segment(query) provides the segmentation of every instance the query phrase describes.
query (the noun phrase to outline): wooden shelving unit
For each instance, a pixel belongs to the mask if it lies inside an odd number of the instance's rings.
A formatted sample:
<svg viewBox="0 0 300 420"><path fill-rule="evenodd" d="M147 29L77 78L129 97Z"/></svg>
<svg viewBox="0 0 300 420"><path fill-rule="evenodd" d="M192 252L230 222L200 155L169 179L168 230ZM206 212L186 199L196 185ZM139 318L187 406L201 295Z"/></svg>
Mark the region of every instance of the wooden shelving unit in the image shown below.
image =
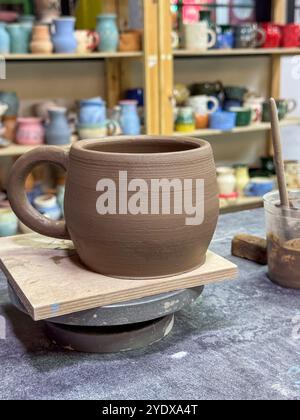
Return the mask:
<svg viewBox="0 0 300 420"><path fill-rule="evenodd" d="M260 131L267 131L271 129L271 124L263 122L254 124L244 127L237 127L230 131L226 131L210 129L204 129L196 130L192 132L174 132L174 135L180 137L188 136L195 137L205 137L225 135L229 135L247 133L255 132ZM296 125L300 125L300 117L298 118L289 118L285 120L280 121L280 127L284 127Z"/></svg>
<svg viewBox="0 0 300 420"><path fill-rule="evenodd" d="M144 53L141 51L139 52L123 52L107 53L97 52L86 54L11 54L3 56L7 62L22 61L30 62L35 61L42 61L75 60L95 60L131 58L143 58Z"/></svg>
<svg viewBox="0 0 300 420"><path fill-rule="evenodd" d="M173 56L176 57L218 57L245 56L268 55L280 55L278 56L300 54L300 48L278 48L270 49L258 48L256 49L214 49L206 51L198 51L178 49L173 51Z"/></svg>

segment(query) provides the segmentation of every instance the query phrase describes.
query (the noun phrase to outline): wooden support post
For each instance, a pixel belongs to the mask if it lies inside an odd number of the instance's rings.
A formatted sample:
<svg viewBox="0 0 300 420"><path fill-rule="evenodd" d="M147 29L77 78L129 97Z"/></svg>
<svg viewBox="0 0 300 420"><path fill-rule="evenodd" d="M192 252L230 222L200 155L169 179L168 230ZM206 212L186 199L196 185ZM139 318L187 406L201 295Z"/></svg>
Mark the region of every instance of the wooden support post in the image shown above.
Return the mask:
<svg viewBox="0 0 300 420"><path fill-rule="evenodd" d="M159 0L159 69L160 87L159 91L160 109L160 134L169 135L173 133L173 107L172 103L173 91L173 77L174 69L172 45L171 41L172 23L172 19L170 6L170 2L163 0Z"/></svg>
<svg viewBox="0 0 300 420"><path fill-rule="evenodd" d="M144 0L144 63L145 85L145 110L146 132L149 135L155 135L160 134L159 107L159 77L158 54L158 35L159 31L158 22L158 0Z"/></svg>
<svg viewBox="0 0 300 420"><path fill-rule="evenodd" d="M121 64L119 59L112 58L114 59L105 59L106 81L106 89L107 87L106 95L107 103L109 108L115 107L120 99L122 90L121 81Z"/></svg>

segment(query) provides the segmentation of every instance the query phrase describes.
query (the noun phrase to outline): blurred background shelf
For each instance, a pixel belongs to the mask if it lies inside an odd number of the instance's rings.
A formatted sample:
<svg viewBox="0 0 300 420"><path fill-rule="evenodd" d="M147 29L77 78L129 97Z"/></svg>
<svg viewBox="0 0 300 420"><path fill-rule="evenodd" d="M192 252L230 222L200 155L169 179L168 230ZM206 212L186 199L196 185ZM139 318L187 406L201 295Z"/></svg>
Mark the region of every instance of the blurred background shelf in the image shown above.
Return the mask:
<svg viewBox="0 0 300 420"><path fill-rule="evenodd" d="M226 131L211 129L204 129L196 130L192 132L174 132L174 135L178 137L184 137L188 136L197 137L205 136L204 137L231 134L247 133L259 131L266 131L271 129L271 124L267 122L258 123L254 124L244 127L237 127L230 131ZM300 125L300 118L295 117L293 118L289 118L280 122L280 127L286 127L296 125Z"/></svg>

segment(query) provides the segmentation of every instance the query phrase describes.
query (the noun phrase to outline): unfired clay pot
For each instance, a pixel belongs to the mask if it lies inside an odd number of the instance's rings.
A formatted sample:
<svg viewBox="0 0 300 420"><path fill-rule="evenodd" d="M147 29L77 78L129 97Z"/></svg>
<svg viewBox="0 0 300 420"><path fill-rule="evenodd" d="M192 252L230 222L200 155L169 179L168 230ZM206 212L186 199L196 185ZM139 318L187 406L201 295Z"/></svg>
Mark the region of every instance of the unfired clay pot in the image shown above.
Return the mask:
<svg viewBox="0 0 300 420"><path fill-rule="evenodd" d="M178 139L171 137L145 137L119 137L101 141L89 140L75 143L69 153L56 147L41 147L21 157L15 164L11 172L8 190L9 198L13 209L21 221L30 228L41 234L52 237L72 240L83 263L92 270L107 276L136 279L164 277L189 271L204 264L207 250L215 231L219 210L218 192L215 167L212 150L208 142L186 138ZM46 219L29 206L24 189L25 178L35 165L46 161L54 163L67 170L65 202L65 222L54 222ZM192 180L193 198L196 192L196 180L204 180L204 197L200 194L204 208L204 221L197 225L187 225L187 213L175 214L172 204L170 214L162 214L162 194L154 194L150 187L152 180ZM141 214L120 210L119 193L121 189L119 182L120 170L127 188L130 181L143 180L149 188L156 204L160 202L157 213ZM116 215L111 211L103 216L99 212L98 202L106 190L98 182L108 178L116 187ZM146 211L150 210L149 196L143 195L140 204L146 204ZM126 207L137 190L133 189L125 201ZM174 203L174 193L181 190L176 186L171 192L171 202ZM124 171L127 171L128 184L124 180Z"/></svg>

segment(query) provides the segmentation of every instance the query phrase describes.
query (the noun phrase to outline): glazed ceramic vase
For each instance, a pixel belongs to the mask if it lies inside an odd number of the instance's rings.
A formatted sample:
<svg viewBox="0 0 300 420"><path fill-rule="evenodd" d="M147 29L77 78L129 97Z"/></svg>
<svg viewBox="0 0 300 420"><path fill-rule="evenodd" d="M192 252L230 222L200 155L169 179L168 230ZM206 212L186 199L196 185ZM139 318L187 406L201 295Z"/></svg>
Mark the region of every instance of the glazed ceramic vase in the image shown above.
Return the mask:
<svg viewBox="0 0 300 420"><path fill-rule="evenodd" d="M0 54L9 54L10 52L10 37L6 29L6 25L4 23L0 22Z"/></svg>
<svg viewBox="0 0 300 420"><path fill-rule="evenodd" d="M18 219L10 208L0 208L0 237L4 237L16 235L18 230Z"/></svg>
<svg viewBox="0 0 300 420"><path fill-rule="evenodd" d="M31 24L14 23L7 25L7 30L9 34L10 38L10 52L13 54L27 54L29 51L29 47L31 35L32 28Z"/></svg>
<svg viewBox="0 0 300 420"><path fill-rule="evenodd" d="M36 25L33 29L32 40L30 46L31 52L34 54L51 54L53 51L53 45L51 41L51 38L49 28L47 25Z"/></svg>
<svg viewBox="0 0 300 420"><path fill-rule="evenodd" d="M44 139L45 133L44 128L42 124L42 120L38 118L18 118L18 124L16 138L16 142L21 145L40 145L44 143Z"/></svg>
<svg viewBox="0 0 300 420"><path fill-rule="evenodd" d="M96 29L100 37L100 42L98 47L99 51L104 52L115 52L118 50L119 40L119 33L117 25L117 16L113 14L102 14L97 17L97 27Z"/></svg>
<svg viewBox="0 0 300 420"><path fill-rule="evenodd" d="M35 0L35 9L39 18L40 21L44 23L52 23L53 19L55 19L59 17L61 13L61 4L60 0Z"/></svg>
<svg viewBox="0 0 300 420"><path fill-rule="evenodd" d="M215 166L211 147L207 141L185 138L144 136L135 138L122 136L104 140L88 140L74 143L68 153L60 148L47 146L38 148L30 152L17 161L11 171L8 188L8 194L11 205L19 219L27 226L43 235L64 239L72 239L81 261L91 270L108 276L135 279L164 277L190 271L204 264L206 259L206 253L215 231L219 212L219 205ZM24 187L25 179L35 165L42 161L59 165L67 171L65 201L64 205L66 222L52 222L36 214L28 203ZM174 188L170 188L163 194L156 193L157 181L174 180ZM172 208L163 210L160 196L167 197ZM184 194L186 198L180 210L180 199ZM194 199L198 204L194 209L190 208ZM172 204L176 203L176 212Z"/></svg>
<svg viewBox="0 0 300 420"><path fill-rule="evenodd" d="M51 145L65 145L70 143L71 139L71 131L68 122L66 114L66 109L57 107L58 108L53 108L49 110L49 116L50 120L46 127L46 144Z"/></svg>
<svg viewBox="0 0 300 420"><path fill-rule="evenodd" d="M138 102L134 100L124 100L119 102L121 108L120 113L120 120L122 132L125 135L141 135L141 125L140 118L138 112L137 105L138 107Z"/></svg>
<svg viewBox="0 0 300 420"><path fill-rule="evenodd" d="M75 32L75 36L77 41L77 50L76 50L78 54L85 54L90 53L96 49L99 44L100 40L98 33L94 31L78 30Z"/></svg>
<svg viewBox="0 0 300 420"><path fill-rule="evenodd" d="M75 35L75 18L71 17L62 17L54 20L54 27L55 25L54 33L52 37L52 41L54 46L55 53L75 53L77 48L77 43Z"/></svg>
<svg viewBox="0 0 300 420"><path fill-rule="evenodd" d="M4 103L4 104L8 105L8 108L5 114L5 116L11 117L12 116L17 116L19 111L19 100L17 95L15 92L11 92L1 91L0 94L0 102Z"/></svg>

